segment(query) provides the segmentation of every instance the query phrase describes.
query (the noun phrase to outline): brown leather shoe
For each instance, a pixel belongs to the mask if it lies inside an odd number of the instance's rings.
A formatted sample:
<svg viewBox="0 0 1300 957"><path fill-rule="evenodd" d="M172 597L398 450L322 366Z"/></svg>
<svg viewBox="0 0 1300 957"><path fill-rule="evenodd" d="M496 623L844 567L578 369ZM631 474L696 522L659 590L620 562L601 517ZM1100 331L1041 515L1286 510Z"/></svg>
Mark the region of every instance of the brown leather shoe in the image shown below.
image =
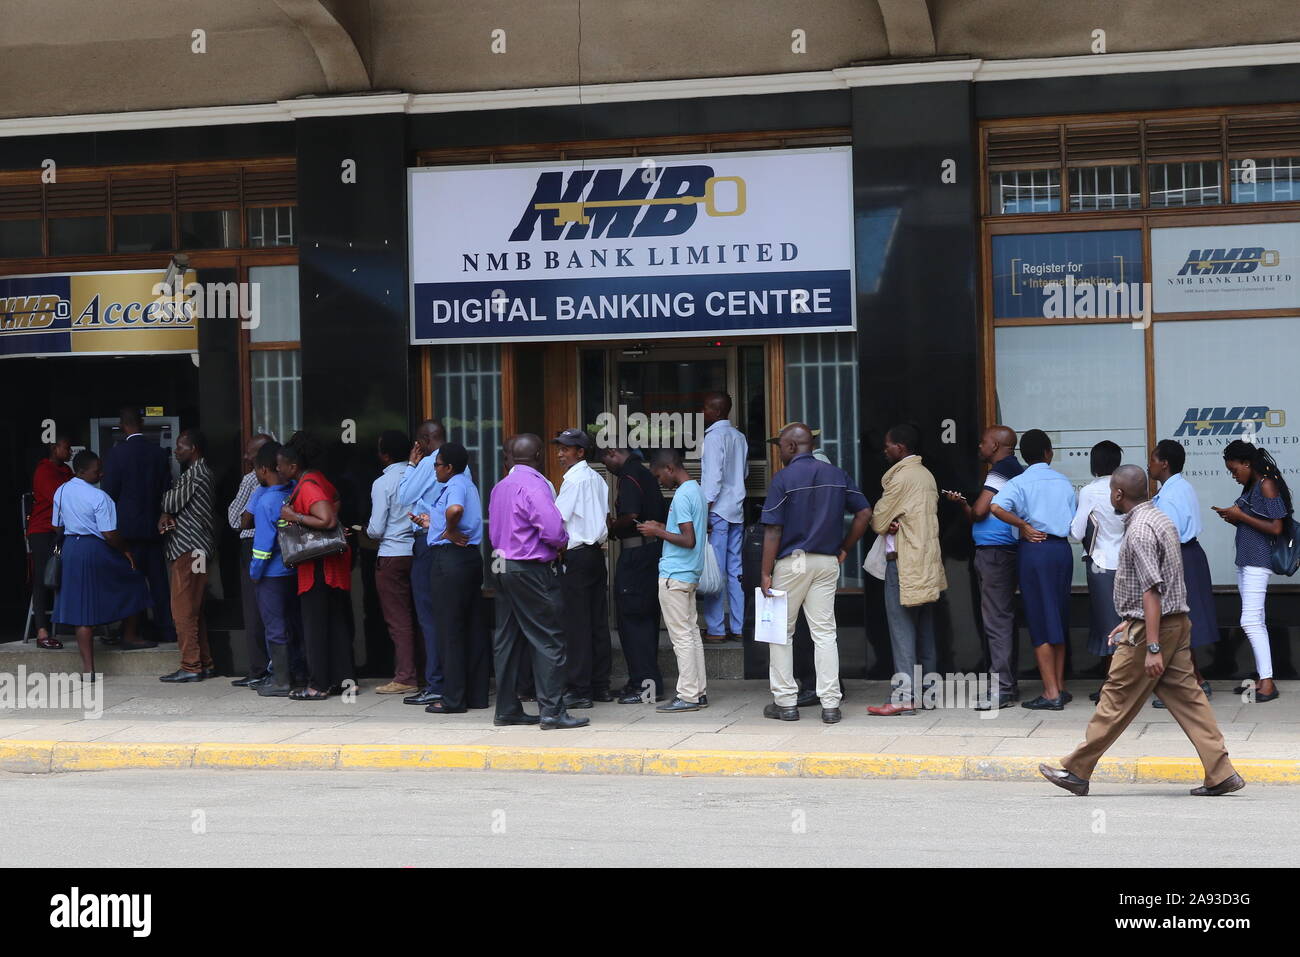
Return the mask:
<svg viewBox="0 0 1300 957"><path fill-rule="evenodd" d="M892 702L882 706L870 706L866 709L868 714L880 716L915 715L917 711L914 702L896 703Z"/></svg>
<svg viewBox="0 0 1300 957"><path fill-rule="evenodd" d="M702 639L705 644L717 644L724 643L728 640L725 636L704 634Z"/></svg>
<svg viewBox="0 0 1300 957"><path fill-rule="evenodd" d="M394 681L389 682L374 689L376 694L411 694L419 690L416 686L398 683Z"/></svg>
<svg viewBox="0 0 1300 957"><path fill-rule="evenodd" d="M1089 782L1061 768L1056 768L1041 763L1038 767L1040 774L1050 782L1078 796L1087 796L1089 789Z"/></svg>

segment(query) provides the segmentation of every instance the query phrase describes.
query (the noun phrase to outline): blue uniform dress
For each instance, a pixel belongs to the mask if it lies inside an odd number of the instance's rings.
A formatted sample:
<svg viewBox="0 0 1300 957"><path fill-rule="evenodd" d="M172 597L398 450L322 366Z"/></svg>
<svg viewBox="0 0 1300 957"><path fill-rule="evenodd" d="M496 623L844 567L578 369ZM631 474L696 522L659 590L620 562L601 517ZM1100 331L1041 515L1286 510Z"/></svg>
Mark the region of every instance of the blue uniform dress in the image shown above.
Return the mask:
<svg viewBox="0 0 1300 957"><path fill-rule="evenodd" d="M73 626L93 626L128 618L152 605L146 577L134 568L123 554L107 544L103 534L117 529L116 507L108 494L75 476L57 490L53 501L52 524L64 530L61 580L55 603L54 621Z"/></svg>
<svg viewBox="0 0 1300 957"><path fill-rule="evenodd" d="M1197 540L1202 528L1198 497L1190 483L1179 473L1173 475L1163 484L1153 500L1154 504L1169 516L1179 533L1185 580L1192 631L1190 644L1193 649L1214 643L1219 637L1208 558Z"/></svg>
<svg viewBox="0 0 1300 957"><path fill-rule="evenodd" d="M1070 592L1073 574L1073 553L1067 538L1077 505L1076 493L1069 479L1042 461L1029 466L1024 472L1010 480L992 501L1049 536L1044 542L1034 543L1021 539L1018 546L1019 581L1032 643L1036 647L1045 643L1055 645L1065 643L1068 637Z"/></svg>

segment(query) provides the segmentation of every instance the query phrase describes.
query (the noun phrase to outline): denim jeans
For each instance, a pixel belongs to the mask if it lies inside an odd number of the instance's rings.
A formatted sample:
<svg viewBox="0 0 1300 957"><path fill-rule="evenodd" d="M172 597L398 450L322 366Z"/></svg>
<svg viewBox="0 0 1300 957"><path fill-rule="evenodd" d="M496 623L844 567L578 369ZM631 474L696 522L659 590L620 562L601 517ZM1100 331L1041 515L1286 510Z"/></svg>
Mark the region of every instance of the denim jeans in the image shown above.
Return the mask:
<svg viewBox="0 0 1300 957"><path fill-rule="evenodd" d="M892 700L900 703L913 700L913 669L919 662L923 676L937 670L934 602L907 608L901 605L897 561L889 561L887 565L884 593L886 615L889 627L895 674L892 680Z"/></svg>

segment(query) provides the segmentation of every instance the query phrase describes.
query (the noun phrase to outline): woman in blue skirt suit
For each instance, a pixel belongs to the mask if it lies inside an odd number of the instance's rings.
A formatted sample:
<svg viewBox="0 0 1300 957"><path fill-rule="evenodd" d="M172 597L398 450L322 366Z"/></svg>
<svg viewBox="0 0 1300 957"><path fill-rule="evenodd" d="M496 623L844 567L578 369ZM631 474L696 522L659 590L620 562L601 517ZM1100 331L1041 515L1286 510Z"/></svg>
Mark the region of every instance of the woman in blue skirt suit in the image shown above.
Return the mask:
<svg viewBox="0 0 1300 957"><path fill-rule="evenodd" d="M145 576L137 570L124 540L117 533L116 505L107 493L95 487L101 476L101 459L93 451L83 450L73 458L74 477L58 489L53 500L52 523L62 540L62 572L53 615L56 622L74 626L84 673L94 675L93 628L98 625L126 619L124 640L130 644L134 639L134 615L152 605Z"/></svg>

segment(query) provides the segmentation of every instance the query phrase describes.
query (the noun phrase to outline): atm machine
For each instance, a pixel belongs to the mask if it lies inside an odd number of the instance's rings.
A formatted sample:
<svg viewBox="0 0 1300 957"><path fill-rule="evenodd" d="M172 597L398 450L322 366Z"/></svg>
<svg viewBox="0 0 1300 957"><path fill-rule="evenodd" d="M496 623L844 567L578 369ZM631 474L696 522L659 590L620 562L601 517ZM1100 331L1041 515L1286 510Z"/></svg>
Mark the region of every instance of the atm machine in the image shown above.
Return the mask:
<svg viewBox="0 0 1300 957"><path fill-rule="evenodd" d="M168 454L173 480L180 475L180 466L173 454L175 443L180 431L178 416L146 416L143 421L143 434L151 440L156 441ZM116 417L101 417L90 419L90 448L102 457L111 448L122 440L120 419Z"/></svg>

